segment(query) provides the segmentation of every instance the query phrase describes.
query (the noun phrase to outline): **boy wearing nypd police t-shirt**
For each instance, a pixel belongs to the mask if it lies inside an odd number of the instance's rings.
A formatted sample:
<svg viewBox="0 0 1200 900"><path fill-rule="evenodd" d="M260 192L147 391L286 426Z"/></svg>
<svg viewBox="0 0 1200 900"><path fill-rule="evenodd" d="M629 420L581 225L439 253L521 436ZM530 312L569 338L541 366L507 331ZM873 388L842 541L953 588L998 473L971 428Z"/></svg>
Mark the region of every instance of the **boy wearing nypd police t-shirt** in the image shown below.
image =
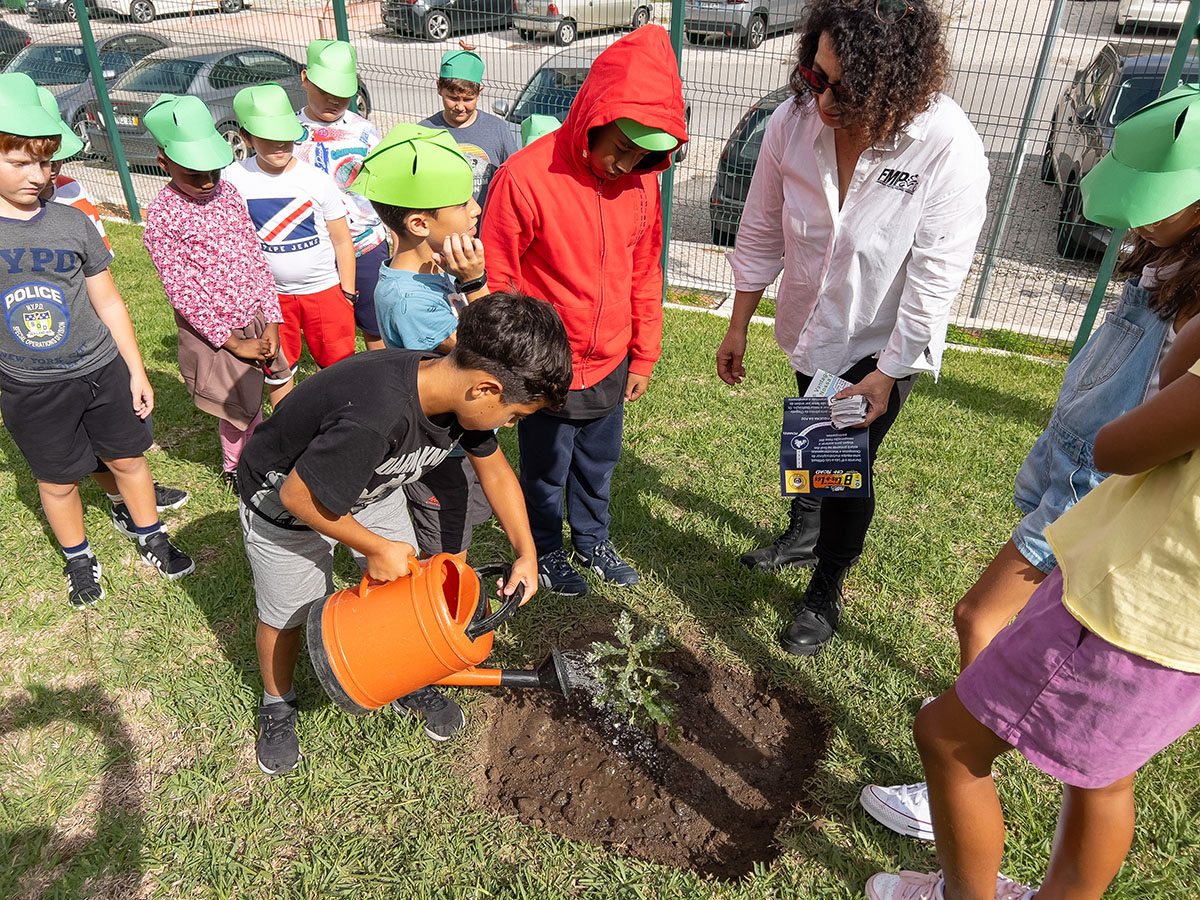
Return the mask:
<svg viewBox="0 0 1200 900"><path fill-rule="evenodd" d="M167 578L178 578L194 570L194 562L170 543L156 511L153 481L143 454L151 442L143 421L153 408L154 395L146 376L130 318L109 271L112 255L86 215L73 208L38 199L50 178L51 160L68 130L60 118L43 109L32 79L16 73L0 75L0 299L7 326L0 331L0 415L37 481L43 511L65 555L69 604L78 609L94 605L104 596L100 565L87 540L77 482L91 473L98 457L108 464L127 507L140 555Z"/></svg>
<svg viewBox="0 0 1200 900"><path fill-rule="evenodd" d="M442 462L457 444L464 449L517 556L503 590L507 596L523 583L527 598L537 590L537 560L519 483L499 447L493 430L565 401L571 377L570 349L562 322L550 304L518 294L497 294L462 311L456 345L448 356L388 348L354 356L307 378L249 440L239 462L240 518L245 548L254 577L258 621L256 643L265 690L258 714L257 761L264 774L290 772L299 759L293 677L308 605L332 592L333 547L345 543L371 578L386 581L405 576L416 550L402 488ZM394 702L394 708L423 717L428 737L447 740L465 724L461 708L435 688L425 687Z"/></svg>

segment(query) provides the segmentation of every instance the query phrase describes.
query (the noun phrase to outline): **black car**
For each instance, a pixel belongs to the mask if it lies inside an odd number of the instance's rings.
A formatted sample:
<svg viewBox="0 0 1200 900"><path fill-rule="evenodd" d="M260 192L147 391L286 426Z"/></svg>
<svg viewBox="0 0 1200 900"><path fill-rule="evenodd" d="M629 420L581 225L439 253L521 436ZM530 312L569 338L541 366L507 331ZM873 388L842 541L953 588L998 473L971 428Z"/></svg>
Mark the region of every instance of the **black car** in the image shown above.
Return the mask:
<svg viewBox="0 0 1200 900"><path fill-rule="evenodd" d="M1062 188L1056 240L1058 253L1069 259L1085 259L1103 253L1111 231L1084 219L1080 180L1110 148L1116 125L1158 96L1171 56L1153 45L1109 43L1104 46L1090 64L1079 71L1055 107L1041 169L1042 180ZM1185 63L1181 80L1194 83L1200 74L1196 57L1190 57Z"/></svg>
<svg viewBox="0 0 1200 900"><path fill-rule="evenodd" d="M509 28L512 20L513 0L381 0L381 16L384 26L397 33L419 36L432 41L442 41L454 33L483 31Z"/></svg>
<svg viewBox="0 0 1200 900"><path fill-rule="evenodd" d="M774 110L793 95L790 87L781 87L761 98L744 115L731 134L719 158L716 179L710 198L710 215L713 243L723 246L733 246L754 168L759 156L767 122Z"/></svg>
<svg viewBox="0 0 1200 900"><path fill-rule="evenodd" d="M31 42L31 38L28 33L5 22L0 19L0 67L6 66L12 58Z"/></svg>

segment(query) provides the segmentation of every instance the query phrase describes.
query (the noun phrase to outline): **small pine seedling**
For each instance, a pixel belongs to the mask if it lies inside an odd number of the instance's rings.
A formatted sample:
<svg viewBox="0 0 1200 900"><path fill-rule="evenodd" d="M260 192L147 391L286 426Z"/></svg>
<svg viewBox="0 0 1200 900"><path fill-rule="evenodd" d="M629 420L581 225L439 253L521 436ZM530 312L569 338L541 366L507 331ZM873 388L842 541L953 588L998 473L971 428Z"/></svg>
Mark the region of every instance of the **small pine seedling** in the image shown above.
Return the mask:
<svg viewBox="0 0 1200 900"><path fill-rule="evenodd" d="M587 662L594 667L594 676L600 688L592 694L592 703L599 708L609 708L628 718L629 724L649 730L655 724L663 725L671 742L678 741L679 728L675 721L676 706L663 695L680 687L667 671L653 664L666 645L667 633L660 625L654 625L641 637L635 640L632 617L623 610L616 623L613 643L593 642L587 654Z"/></svg>

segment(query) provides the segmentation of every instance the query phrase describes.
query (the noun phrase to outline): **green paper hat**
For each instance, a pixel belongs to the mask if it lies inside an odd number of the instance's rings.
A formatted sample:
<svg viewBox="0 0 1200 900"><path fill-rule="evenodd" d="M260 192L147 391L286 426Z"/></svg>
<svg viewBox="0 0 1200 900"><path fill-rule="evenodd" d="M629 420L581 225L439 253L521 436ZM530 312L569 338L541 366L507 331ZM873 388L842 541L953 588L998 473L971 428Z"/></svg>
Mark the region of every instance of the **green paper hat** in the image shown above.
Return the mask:
<svg viewBox="0 0 1200 900"><path fill-rule="evenodd" d="M665 131L649 127L629 118L619 118L616 123L625 136L640 148L654 152L668 152L674 150L679 144L678 139Z"/></svg>
<svg viewBox="0 0 1200 900"><path fill-rule="evenodd" d="M72 129L62 120L55 97L49 90L43 87L38 87L37 91L40 103L45 112L57 119L62 140L59 149L52 157L52 161L60 161L68 159L74 156L83 149L84 143Z"/></svg>
<svg viewBox="0 0 1200 900"><path fill-rule="evenodd" d="M253 136L274 141L297 141L303 136L303 128L291 106L291 102L284 88L276 83L271 82L244 88L236 94L233 103L238 124Z"/></svg>
<svg viewBox="0 0 1200 900"><path fill-rule="evenodd" d="M476 53L468 50L448 50L442 57L439 73L439 77L458 79L478 84L482 84L485 67L483 61Z"/></svg>
<svg viewBox="0 0 1200 900"><path fill-rule="evenodd" d="M1131 228L1155 222L1174 214L1200 198L1200 85L1184 85L1172 91L1133 114L1115 128L1111 151L1081 180L1084 216L1093 222L1115 228Z"/></svg>
<svg viewBox="0 0 1200 900"><path fill-rule="evenodd" d="M48 137L61 135L61 120L56 105L52 114L43 108L36 85L30 77L23 73L0 74L0 132L23 137Z"/></svg>
<svg viewBox="0 0 1200 900"><path fill-rule="evenodd" d="M358 90L357 67L357 52L350 42L317 38L308 44L306 58L308 80L331 95L344 98L356 96Z"/></svg>
<svg viewBox="0 0 1200 900"><path fill-rule="evenodd" d="M223 168L233 162L234 156L231 147L215 128L210 111L198 97L162 94L143 116L144 124L168 159L188 169L205 172Z"/></svg>
<svg viewBox="0 0 1200 900"><path fill-rule="evenodd" d="M436 209L465 203L472 195L475 186L472 168L447 130L408 124L401 124L394 127L365 158L349 190L372 200L410 209Z"/></svg>
<svg viewBox="0 0 1200 900"><path fill-rule="evenodd" d="M532 114L525 118L521 124L522 145L527 146L535 140L544 135L553 132L561 126L561 122L554 116L542 114Z"/></svg>

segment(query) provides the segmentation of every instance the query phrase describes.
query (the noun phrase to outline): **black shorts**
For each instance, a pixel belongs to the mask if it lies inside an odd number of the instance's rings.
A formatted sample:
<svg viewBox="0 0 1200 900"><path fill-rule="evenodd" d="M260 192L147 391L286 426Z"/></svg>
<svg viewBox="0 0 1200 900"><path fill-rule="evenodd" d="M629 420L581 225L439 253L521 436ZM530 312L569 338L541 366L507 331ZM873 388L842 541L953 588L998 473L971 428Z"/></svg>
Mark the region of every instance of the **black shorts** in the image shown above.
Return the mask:
<svg viewBox="0 0 1200 900"><path fill-rule="evenodd" d="M418 542L418 548L423 554L432 555L440 552L457 553L467 550L470 545L474 527L487 521L492 516L492 511L470 461L464 457L449 457L439 466L423 474L420 480L403 486Z"/></svg>
<svg viewBox="0 0 1200 900"><path fill-rule="evenodd" d="M145 422L134 413L127 366L119 355L100 369L87 375L39 384L28 384L0 377L0 412L9 431L37 480L56 484L74 484L95 470L96 459L122 459L140 456L151 446L152 438Z"/></svg>

